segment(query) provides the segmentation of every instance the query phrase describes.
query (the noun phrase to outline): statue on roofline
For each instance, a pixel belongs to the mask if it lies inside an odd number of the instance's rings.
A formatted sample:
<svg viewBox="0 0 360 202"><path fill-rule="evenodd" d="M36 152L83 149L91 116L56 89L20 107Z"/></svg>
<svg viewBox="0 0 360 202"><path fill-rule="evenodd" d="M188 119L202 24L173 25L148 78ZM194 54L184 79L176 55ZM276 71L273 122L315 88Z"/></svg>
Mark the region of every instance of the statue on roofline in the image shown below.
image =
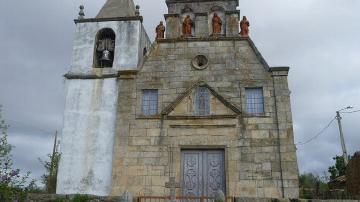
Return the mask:
<svg viewBox="0 0 360 202"><path fill-rule="evenodd" d="M250 24L246 16L243 16L243 18L241 22L240 21L240 26L241 30L240 35L243 37L248 37L249 35L249 28Z"/></svg>
<svg viewBox="0 0 360 202"><path fill-rule="evenodd" d="M192 33L193 22L190 16L191 15L187 15L183 22L182 27L183 38L184 37L191 37L193 36Z"/></svg>
<svg viewBox="0 0 360 202"><path fill-rule="evenodd" d="M220 17L219 17L217 13L214 13L214 15L212 21L213 34L221 34L222 26L222 21Z"/></svg>
<svg viewBox="0 0 360 202"><path fill-rule="evenodd" d="M156 39L163 39L165 38L164 35L166 29L164 25L163 26L163 21L160 21L160 23L156 28L155 33L156 31Z"/></svg>

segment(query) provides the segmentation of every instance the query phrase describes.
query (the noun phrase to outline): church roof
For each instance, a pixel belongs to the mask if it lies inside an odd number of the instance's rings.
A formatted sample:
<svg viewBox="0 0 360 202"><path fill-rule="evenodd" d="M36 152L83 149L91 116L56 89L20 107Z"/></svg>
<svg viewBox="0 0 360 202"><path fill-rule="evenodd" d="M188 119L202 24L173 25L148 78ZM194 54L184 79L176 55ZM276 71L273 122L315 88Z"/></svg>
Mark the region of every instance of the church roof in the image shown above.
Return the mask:
<svg viewBox="0 0 360 202"><path fill-rule="evenodd" d="M97 18L111 18L124 17L128 17L135 16L135 6L133 0L107 0L106 2L96 17Z"/></svg>

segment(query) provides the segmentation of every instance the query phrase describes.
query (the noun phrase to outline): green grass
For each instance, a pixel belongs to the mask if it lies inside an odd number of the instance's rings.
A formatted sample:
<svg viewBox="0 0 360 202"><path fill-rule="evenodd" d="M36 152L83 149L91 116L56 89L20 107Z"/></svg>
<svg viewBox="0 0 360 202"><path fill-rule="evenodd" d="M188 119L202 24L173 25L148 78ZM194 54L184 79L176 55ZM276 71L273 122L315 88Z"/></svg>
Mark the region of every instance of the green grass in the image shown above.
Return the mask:
<svg viewBox="0 0 360 202"><path fill-rule="evenodd" d="M89 196L85 195L81 195L77 194L77 196L76 194L72 200L72 202L86 202L90 200L91 198Z"/></svg>

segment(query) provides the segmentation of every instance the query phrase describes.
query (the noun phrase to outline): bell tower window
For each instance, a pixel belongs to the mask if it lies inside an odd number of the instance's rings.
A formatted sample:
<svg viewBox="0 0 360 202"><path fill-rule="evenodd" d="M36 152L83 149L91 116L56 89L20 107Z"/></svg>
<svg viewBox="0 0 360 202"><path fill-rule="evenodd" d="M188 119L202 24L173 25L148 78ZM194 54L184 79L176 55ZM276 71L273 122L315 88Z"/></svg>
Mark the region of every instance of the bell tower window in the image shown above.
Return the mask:
<svg viewBox="0 0 360 202"><path fill-rule="evenodd" d="M115 48L115 34L113 30L109 28L106 28L99 31L96 38L95 50L94 65L95 68L109 68L113 67Z"/></svg>

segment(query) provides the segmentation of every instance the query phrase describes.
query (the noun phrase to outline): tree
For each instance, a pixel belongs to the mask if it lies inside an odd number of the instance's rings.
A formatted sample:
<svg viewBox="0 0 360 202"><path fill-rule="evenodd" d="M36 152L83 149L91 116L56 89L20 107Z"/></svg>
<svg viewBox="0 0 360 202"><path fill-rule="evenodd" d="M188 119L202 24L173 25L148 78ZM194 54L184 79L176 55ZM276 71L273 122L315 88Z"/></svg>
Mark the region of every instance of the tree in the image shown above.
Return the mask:
<svg viewBox="0 0 360 202"><path fill-rule="evenodd" d="M343 156L336 156L332 158L335 160L335 165L328 168L328 172L330 173L330 179L331 181L334 180L340 176L341 176L345 175L346 169L345 162Z"/></svg>
<svg viewBox="0 0 360 202"><path fill-rule="evenodd" d="M44 161L43 160L39 158L39 161L42 163L46 170L46 172L42 177L42 182L44 183L46 192L49 193L56 193L57 175L58 167L61 155L61 154L56 151L51 155L52 154L48 154L48 160Z"/></svg>
<svg viewBox="0 0 360 202"><path fill-rule="evenodd" d="M12 201L16 200L21 201L25 200L26 194L29 190L35 188L35 181L33 180L29 181L30 171L25 174L21 174L20 169L13 168L13 165L11 151L13 147L12 145L8 143L7 137L7 132L9 125L4 121L2 117L1 110L2 106L0 104L0 165L0 201Z"/></svg>
<svg viewBox="0 0 360 202"><path fill-rule="evenodd" d="M321 181L320 180L319 177L314 175L315 174L309 173L303 173L305 174L301 174L299 178L299 186L302 188L314 189L316 186L317 182Z"/></svg>
<svg viewBox="0 0 360 202"><path fill-rule="evenodd" d="M46 192L49 193L56 193L57 175L58 171L58 167L61 155L57 150L57 132L56 130L52 154L48 154L48 156L49 160L45 161L39 158L39 160L43 165L46 171L46 172L42 177L42 182L44 183Z"/></svg>
<svg viewBox="0 0 360 202"><path fill-rule="evenodd" d="M318 198L320 197L320 193L324 192L328 190L328 185L322 180L320 176L312 174L313 173L306 173L299 176L299 182L300 194L301 198L311 199Z"/></svg>

